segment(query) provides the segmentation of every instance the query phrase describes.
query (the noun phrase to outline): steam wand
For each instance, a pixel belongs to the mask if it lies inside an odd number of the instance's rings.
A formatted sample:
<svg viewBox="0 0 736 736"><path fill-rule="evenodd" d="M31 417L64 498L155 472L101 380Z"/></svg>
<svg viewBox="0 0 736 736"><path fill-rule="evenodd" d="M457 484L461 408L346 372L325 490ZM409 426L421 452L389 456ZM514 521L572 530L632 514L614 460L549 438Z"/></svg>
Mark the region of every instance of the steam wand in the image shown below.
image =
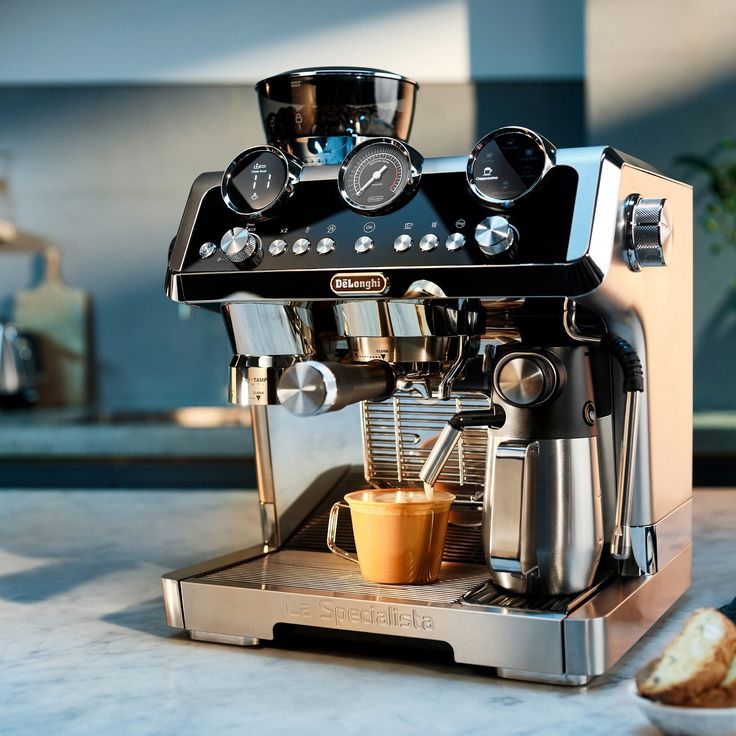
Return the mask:
<svg viewBox="0 0 736 736"><path fill-rule="evenodd" d="M499 428L505 423L505 413L501 407L494 406L487 411L468 411L455 414L444 427L419 473L419 480L430 486L434 486L451 454L458 442L465 427L488 427Z"/></svg>

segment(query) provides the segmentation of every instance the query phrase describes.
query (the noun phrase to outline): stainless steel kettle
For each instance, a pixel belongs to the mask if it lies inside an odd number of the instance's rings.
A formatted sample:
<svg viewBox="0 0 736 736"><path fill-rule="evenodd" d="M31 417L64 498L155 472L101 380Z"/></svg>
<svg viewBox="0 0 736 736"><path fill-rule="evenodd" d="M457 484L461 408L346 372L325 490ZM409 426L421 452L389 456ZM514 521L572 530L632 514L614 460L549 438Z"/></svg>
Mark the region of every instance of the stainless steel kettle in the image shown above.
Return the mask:
<svg viewBox="0 0 736 736"><path fill-rule="evenodd" d="M38 385L42 375L42 371L38 344L33 336L19 331L12 323L0 321L0 406L22 406L34 403L38 400Z"/></svg>

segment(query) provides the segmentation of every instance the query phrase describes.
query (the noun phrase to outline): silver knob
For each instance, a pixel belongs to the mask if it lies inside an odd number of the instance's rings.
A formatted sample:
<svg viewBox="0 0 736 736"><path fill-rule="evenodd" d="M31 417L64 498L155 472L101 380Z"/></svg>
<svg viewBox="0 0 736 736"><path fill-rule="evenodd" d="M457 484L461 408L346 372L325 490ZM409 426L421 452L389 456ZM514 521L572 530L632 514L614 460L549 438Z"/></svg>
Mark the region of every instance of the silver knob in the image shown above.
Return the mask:
<svg viewBox="0 0 736 736"><path fill-rule="evenodd" d="M373 247L373 239L366 236L362 236L355 241L354 248L357 253L365 253L370 251Z"/></svg>
<svg viewBox="0 0 736 736"><path fill-rule="evenodd" d="M300 238L296 240L292 246L292 250L294 254L299 255L305 254L310 248L311 244L309 240L305 238Z"/></svg>
<svg viewBox="0 0 736 736"><path fill-rule="evenodd" d="M438 247L439 243L438 237L433 234L427 234L422 237L419 243L420 250L426 252L431 251Z"/></svg>
<svg viewBox="0 0 736 736"><path fill-rule="evenodd" d="M389 365L379 361L363 364L322 363L315 361L304 361L295 364L284 371L278 383L277 394L279 402L294 414L305 416L339 410L346 406L360 401L384 398L393 393L395 386L395 377Z"/></svg>
<svg viewBox="0 0 736 736"><path fill-rule="evenodd" d="M629 265L632 270L638 271L645 267L659 267L667 265L671 250L671 234L672 234L670 209L665 198L638 198L631 210L631 240L628 246L626 254Z"/></svg>
<svg viewBox="0 0 736 736"><path fill-rule="evenodd" d="M273 256L277 256L283 254L287 248L287 244L284 240L280 239L276 239L270 243L269 248L269 253Z"/></svg>
<svg viewBox="0 0 736 736"><path fill-rule="evenodd" d="M318 254L323 255L328 254L335 250L335 242L333 238L326 237L319 240L316 247Z"/></svg>
<svg viewBox="0 0 736 736"><path fill-rule="evenodd" d="M204 259L211 257L215 252L217 247L214 243L210 242L205 242L200 246L199 253L200 257Z"/></svg>
<svg viewBox="0 0 736 736"><path fill-rule="evenodd" d="M557 387L558 381L557 372L551 361L543 355L523 355L513 354L501 360L494 371L494 386L499 395L511 405L519 407L529 407L541 404L553 395Z"/></svg>
<svg viewBox="0 0 736 736"><path fill-rule="evenodd" d="M454 232L447 236L445 243L447 250L454 251L458 250L464 247L466 242L466 238L463 234L458 232Z"/></svg>
<svg viewBox="0 0 736 736"><path fill-rule="evenodd" d="M226 232L222 237L220 244L221 249L229 260L236 263L244 261L254 256L259 250L261 246L261 242L258 236L244 228L236 227Z"/></svg>
<svg viewBox="0 0 736 736"><path fill-rule="evenodd" d="M495 215L483 219L477 226L475 230L475 238L482 252L488 256L497 256L507 251L511 248L518 238L518 234L516 230L508 221L505 217L499 215Z"/></svg>
<svg viewBox="0 0 736 736"><path fill-rule="evenodd" d="M413 243L412 239L409 235L403 234L395 238L393 245L395 252L403 252L408 250L412 247Z"/></svg>

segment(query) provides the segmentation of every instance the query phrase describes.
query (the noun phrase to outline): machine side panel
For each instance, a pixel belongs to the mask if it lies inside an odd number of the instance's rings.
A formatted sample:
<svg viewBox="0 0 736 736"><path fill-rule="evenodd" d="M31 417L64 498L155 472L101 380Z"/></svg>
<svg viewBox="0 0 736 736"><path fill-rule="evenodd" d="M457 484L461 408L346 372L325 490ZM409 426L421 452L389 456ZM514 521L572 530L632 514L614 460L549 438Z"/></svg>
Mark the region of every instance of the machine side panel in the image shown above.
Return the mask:
<svg viewBox="0 0 736 736"><path fill-rule="evenodd" d="M692 188L671 179L624 164L621 169L617 197L599 197L599 207L610 214L615 210L619 215L616 225L613 260L601 286L579 302L604 316L609 330L630 342L641 358L645 371L645 391L642 403L637 454L636 480L631 517L633 527L656 523L692 496L692 351L693 297ZM667 198L672 212L671 258L667 266L632 272L624 258L626 228L622 216L624 201L634 192L645 198ZM619 421L615 434L621 436L620 420L623 416L623 396L614 385L615 415ZM617 180L609 174L609 184ZM607 181L604 170L602 185Z"/></svg>

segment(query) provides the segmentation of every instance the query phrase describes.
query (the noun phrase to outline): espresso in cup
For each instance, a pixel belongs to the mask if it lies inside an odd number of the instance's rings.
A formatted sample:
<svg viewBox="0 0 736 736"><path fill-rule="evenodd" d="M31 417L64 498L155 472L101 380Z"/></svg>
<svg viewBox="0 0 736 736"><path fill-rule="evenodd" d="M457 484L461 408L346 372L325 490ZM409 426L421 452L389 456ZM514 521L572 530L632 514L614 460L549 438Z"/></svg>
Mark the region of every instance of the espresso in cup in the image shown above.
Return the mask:
<svg viewBox="0 0 736 736"><path fill-rule="evenodd" d="M345 496L345 503L339 502L333 505L330 516L327 544L331 551L359 564L362 577L371 582L394 584L416 584L433 582L439 578L450 508L456 496L446 491L436 491L431 499L421 490L407 489L369 489L350 493ZM357 555L346 552L335 545L339 512L341 508L350 508Z"/></svg>

